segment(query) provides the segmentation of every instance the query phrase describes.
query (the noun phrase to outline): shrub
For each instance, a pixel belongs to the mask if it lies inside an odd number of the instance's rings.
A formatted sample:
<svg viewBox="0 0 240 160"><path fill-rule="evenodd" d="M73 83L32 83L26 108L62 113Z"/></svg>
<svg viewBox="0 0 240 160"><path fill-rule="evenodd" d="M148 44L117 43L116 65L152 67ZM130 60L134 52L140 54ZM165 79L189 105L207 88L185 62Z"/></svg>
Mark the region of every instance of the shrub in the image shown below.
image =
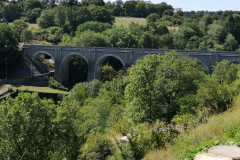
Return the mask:
<svg viewBox="0 0 240 160"><path fill-rule="evenodd" d="M107 137L105 136L92 135L88 137L87 141L81 150L79 150L83 153L78 157L81 159L101 160L105 160L106 159L110 156L112 155L112 145L110 140L104 137Z"/></svg>
<svg viewBox="0 0 240 160"><path fill-rule="evenodd" d="M68 89L69 88L65 87L54 79L54 77L46 77L46 80L49 86L56 89L64 90L68 91Z"/></svg>

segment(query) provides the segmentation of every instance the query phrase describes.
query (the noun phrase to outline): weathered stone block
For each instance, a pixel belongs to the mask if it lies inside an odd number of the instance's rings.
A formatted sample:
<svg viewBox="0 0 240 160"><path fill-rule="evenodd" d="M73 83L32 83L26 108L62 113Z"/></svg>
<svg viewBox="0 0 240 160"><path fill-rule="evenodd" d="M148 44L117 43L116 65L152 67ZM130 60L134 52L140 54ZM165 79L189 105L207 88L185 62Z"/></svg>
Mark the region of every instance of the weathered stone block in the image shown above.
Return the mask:
<svg viewBox="0 0 240 160"><path fill-rule="evenodd" d="M220 145L222 146L214 146L210 148L209 147L208 153L213 153L225 156L230 157L235 160L240 160L240 147L232 146Z"/></svg>
<svg viewBox="0 0 240 160"><path fill-rule="evenodd" d="M232 160L232 158L216 154L212 153L204 153L200 154L197 154L194 158L194 160Z"/></svg>

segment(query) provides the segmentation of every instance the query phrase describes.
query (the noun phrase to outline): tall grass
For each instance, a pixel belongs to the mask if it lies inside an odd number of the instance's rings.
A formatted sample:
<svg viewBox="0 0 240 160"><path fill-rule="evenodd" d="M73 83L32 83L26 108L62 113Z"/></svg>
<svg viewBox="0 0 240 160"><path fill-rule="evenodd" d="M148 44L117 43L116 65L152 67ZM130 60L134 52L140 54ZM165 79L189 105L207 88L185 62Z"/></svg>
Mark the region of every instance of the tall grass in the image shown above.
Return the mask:
<svg viewBox="0 0 240 160"><path fill-rule="evenodd" d="M232 128L236 126L240 128L240 95L236 97L232 106L228 111L219 115L215 115L209 118L206 124L200 124L194 128L182 133L174 140L172 144L169 144L165 150L158 150L149 152L145 157L144 160L150 160L154 159L163 160L167 159L171 160L180 159L191 159L199 152L207 152L208 148L214 145L225 144L232 140L232 139L226 136L226 132L227 132ZM235 143L237 142L232 142Z"/></svg>

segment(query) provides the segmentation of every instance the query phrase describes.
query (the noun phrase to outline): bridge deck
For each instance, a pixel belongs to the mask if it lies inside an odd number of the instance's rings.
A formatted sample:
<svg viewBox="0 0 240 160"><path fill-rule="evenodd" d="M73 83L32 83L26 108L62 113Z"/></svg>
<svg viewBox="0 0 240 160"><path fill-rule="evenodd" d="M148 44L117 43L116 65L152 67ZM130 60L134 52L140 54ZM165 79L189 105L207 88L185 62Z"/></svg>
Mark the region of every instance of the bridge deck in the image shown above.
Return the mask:
<svg viewBox="0 0 240 160"><path fill-rule="evenodd" d="M71 51L90 52L102 52L106 53L107 52L111 53L115 52L116 53L135 53L160 54L164 54L171 51L172 50L157 49L153 49L135 48L119 48L101 47L84 47L66 46L53 46L35 45L23 45L23 49L27 49L44 50L56 50ZM201 51L183 50L173 50L176 51L176 52L181 54L194 55L214 55L225 56L223 55L230 56L239 56L240 54L240 52L228 51Z"/></svg>

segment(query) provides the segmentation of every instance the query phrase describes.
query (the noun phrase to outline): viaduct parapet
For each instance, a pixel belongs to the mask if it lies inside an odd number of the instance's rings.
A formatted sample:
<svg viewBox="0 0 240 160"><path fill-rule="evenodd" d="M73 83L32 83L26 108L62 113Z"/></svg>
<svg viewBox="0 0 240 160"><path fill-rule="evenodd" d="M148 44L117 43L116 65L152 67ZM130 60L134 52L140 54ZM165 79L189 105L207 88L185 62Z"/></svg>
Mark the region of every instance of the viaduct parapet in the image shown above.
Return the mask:
<svg viewBox="0 0 240 160"><path fill-rule="evenodd" d="M88 78L87 76L88 81L95 79L101 79L102 65L105 59L111 56L117 58L123 65L125 69L130 67L135 64L139 60L144 58L148 54L158 54L163 55L171 50L147 49L123 48L113 48L91 47L80 47L58 46L54 46L32 45L24 45L23 48L24 51L33 62L36 67L42 68L39 60L39 56L43 53L49 55L55 62L55 71L54 75L56 79L62 84L68 84L69 74L68 66L71 56L76 55L82 57L87 62L88 66ZM190 58L196 60L204 66L209 73L211 73L212 66L216 65L217 62L220 62L225 59L229 60L231 62L240 62L240 52L220 51L196 51L176 50L177 53L184 54Z"/></svg>

